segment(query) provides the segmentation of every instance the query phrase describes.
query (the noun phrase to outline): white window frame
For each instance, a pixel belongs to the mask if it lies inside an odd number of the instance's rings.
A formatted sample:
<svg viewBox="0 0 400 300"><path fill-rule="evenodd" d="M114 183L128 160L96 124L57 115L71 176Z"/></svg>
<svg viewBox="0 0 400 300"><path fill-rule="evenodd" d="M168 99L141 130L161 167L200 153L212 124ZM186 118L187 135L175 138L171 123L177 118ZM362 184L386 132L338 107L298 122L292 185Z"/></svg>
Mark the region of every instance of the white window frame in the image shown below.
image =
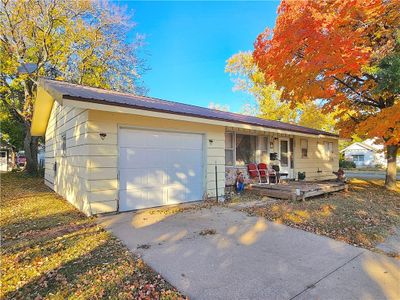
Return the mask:
<svg viewBox="0 0 400 300"><path fill-rule="evenodd" d="M226 140L224 145L225 157L225 166L234 167L236 166L236 133L234 132L225 132L225 135L230 134L232 135L232 148L227 148L226 145ZM231 165L226 164L226 150L231 151L232 151L233 155L233 164Z"/></svg>
<svg viewBox="0 0 400 300"><path fill-rule="evenodd" d="M258 159L257 155L258 137L260 135L248 133L244 132L245 133L238 132L234 132L235 138L235 150L234 154L235 154L234 160L235 162L234 166L237 167L243 168L246 167L246 163L245 165L238 165L236 164L237 158L236 152L237 147L236 138L237 135L249 136L253 136L256 138L255 143L256 141L255 150L255 160L257 160L253 163L257 163Z"/></svg>
<svg viewBox="0 0 400 300"><path fill-rule="evenodd" d="M250 136L254 136L256 137L256 141L255 158L256 159L255 163L257 163L261 162L261 154L264 150L265 151L267 152L267 156L268 158L271 151L269 143L270 143L271 139L272 138L268 135L262 135L251 133L242 132L230 131L226 131L225 134L232 134L232 138L233 148L226 148L226 145L224 145L224 151L228 150L233 152L233 165L227 165L226 162L226 156L225 159L225 166L230 167L238 167L242 168L246 166L240 166L236 164L237 157L236 156L236 136L237 134ZM262 140L262 139L266 139L266 149L261 149L260 145Z"/></svg>
<svg viewBox="0 0 400 300"><path fill-rule="evenodd" d="M354 162L365 162L365 155L363 154L355 154L351 156L353 157L352 158ZM361 157L364 159L362 160L358 159ZM357 159L354 158L356 157Z"/></svg>
<svg viewBox="0 0 400 300"><path fill-rule="evenodd" d="M302 138L300 140L300 150L301 158L304 159L308 159L309 157L309 151L308 153L309 148L309 144L308 139ZM303 154L303 149L306 149L307 150L307 154L305 157ZM307 142L306 143L306 147L308 148L303 148L303 141Z"/></svg>

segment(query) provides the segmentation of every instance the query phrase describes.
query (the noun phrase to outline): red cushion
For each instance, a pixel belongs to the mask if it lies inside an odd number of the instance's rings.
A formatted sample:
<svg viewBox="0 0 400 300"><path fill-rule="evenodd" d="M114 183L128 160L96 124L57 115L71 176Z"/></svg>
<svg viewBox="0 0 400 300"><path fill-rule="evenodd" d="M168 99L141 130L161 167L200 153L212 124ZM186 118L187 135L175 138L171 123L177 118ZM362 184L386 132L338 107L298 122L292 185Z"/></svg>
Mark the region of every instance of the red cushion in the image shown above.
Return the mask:
<svg viewBox="0 0 400 300"><path fill-rule="evenodd" d="M260 175L260 176L265 177L267 173L267 165L264 163L260 163L258 164L258 168Z"/></svg>
<svg viewBox="0 0 400 300"><path fill-rule="evenodd" d="M258 169L260 170L263 169L263 170L267 169L267 164L263 163L259 163L258 165Z"/></svg>
<svg viewBox="0 0 400 300"><path fill-rule="evenodd" d="M250 164L249 163L247 167L249 175L249 176L253 178L254 177L258 177L257 165L253 163Z"/></svg>

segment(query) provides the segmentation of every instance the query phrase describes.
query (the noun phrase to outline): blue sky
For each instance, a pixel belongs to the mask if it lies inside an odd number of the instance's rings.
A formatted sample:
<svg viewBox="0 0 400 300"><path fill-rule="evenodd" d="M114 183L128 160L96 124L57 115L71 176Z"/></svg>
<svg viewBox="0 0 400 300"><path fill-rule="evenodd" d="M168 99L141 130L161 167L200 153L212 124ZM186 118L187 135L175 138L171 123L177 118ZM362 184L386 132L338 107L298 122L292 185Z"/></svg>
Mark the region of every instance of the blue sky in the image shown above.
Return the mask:
<svg viewBox="0 0 400 300"><path fill-rule="evenodd" d="M144 76L145 85L149 88L149 96L203 106L207 106L212 102L224 105L229 105L231 111L238 111L247 102L252 101L252 97L243 93L232 91L232 83L228 74L224 72L226 60L232 55L240 51L252 50L254 41L258 34L268 26L272 28L275 22L278 1L253 2L237 1L206 2L178 1L174 2L166 1L117 1L121 5L126 5L129 11L134 13L134 20L137 24L135 31L146 35L146 43L145 50L148 54L146 58L148 64L151 69Z"/></svg>

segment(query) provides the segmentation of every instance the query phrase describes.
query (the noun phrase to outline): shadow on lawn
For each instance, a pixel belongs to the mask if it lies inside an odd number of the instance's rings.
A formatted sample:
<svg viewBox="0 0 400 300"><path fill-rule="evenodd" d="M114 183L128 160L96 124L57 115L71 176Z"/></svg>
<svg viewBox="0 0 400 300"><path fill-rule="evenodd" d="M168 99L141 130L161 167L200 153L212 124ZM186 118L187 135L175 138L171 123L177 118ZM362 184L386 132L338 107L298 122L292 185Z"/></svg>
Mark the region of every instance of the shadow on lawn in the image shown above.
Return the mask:
<svg viewBox="0 0 400 300"><path fill-rule="evenodd" d="M30 234L34 236L35 232L39 232L62 225L65 226L70 225L79 221L84 221L85 219L83 214L77 211L69 211L65 212L59 212L49 215L41 217L34 217L27 219L16 220L1 226L0 229L2 234L1 237L1 241L3 245L13 241L19 239L26 237Z"/></svg>
<svg viewBox="0 0 400 300"><path fill-rule="evenodd" d="M95 278L90 278L89 270L100 267L104 264L104 272L110 271L106 264L111 265L117 262L117 258L109 254L109 247L107 247L106 242L93 250L78 258L61 265L60 266L37 277L24 285L16 291L10 292L5 295L5 299L9 299L25 297L30 297L34 298L38 295L44 297L50 294L56 294L61 293L61 296L70 296L76 294L81 287L83 289L88 288L89 283L93 283L90 279L95 280ZM86 286L82 286L77 283L86 281L81 278L82 275L87 275L87 282Z"/></svg>
<svg viewBox="0 0 400 300"><path fill-rule="evenodd" d="M114 297L118 294L118 298L136 298L139 292L148 291L151 299L158 299L161 291L162 287L170 288L168 284L159 277L155 282L156 274L152 270L131 254L127 255L126 251L116 239L109 237L104 242L76 258L62 264L34 278L15 291L9 292L4 295L4 299L18 299L35 298L39 296L44 298L50 296L64 298L68 298L72 296L79 298L88 298L93 299Z"/></svg>
<svg viewBox="0 0 400 300"><path fill-rule="evenodd" d="M93 234L90 230L97 226L95 223L84 223L83 224L73 225L68 225L60 226L54 230L48 231L43 231L35 232L36 236L31 235L15 240L10 240L2 244L2 255L13 255L25 251L31 247L40 245L41 252L46 249L46 256L53 254L60 250L56 247L54 247L55 242L66 244L70 244L74 241L78 242L80 239ZM36 255L30 255L32 261ZM42 257L44 253L38 252Z"/></svg>

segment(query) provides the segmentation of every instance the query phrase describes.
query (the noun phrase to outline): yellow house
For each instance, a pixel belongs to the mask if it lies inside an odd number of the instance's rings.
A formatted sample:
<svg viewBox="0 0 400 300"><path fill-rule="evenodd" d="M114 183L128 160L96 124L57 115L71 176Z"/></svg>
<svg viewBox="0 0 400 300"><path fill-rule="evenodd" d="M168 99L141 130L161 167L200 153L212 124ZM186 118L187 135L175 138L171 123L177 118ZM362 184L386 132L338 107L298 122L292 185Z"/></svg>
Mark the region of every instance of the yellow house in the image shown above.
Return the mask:
<svg viewBox="0 0 400 300"><path fill-rule="evenodd" d="M39 82L32 123L32 136L45 136L45 183L55 191L88 215L102 213L123 211L200 200L210 197L224 197L226 170L233 168L245 168L249 162L262 162L279 165L281 172L287 173L289 178L296 180L300 171L306 173L306 180L316 180L334 178L333 171L338 169L338 135L300 126L175 102L94 88L41 78Z"/></svg>

